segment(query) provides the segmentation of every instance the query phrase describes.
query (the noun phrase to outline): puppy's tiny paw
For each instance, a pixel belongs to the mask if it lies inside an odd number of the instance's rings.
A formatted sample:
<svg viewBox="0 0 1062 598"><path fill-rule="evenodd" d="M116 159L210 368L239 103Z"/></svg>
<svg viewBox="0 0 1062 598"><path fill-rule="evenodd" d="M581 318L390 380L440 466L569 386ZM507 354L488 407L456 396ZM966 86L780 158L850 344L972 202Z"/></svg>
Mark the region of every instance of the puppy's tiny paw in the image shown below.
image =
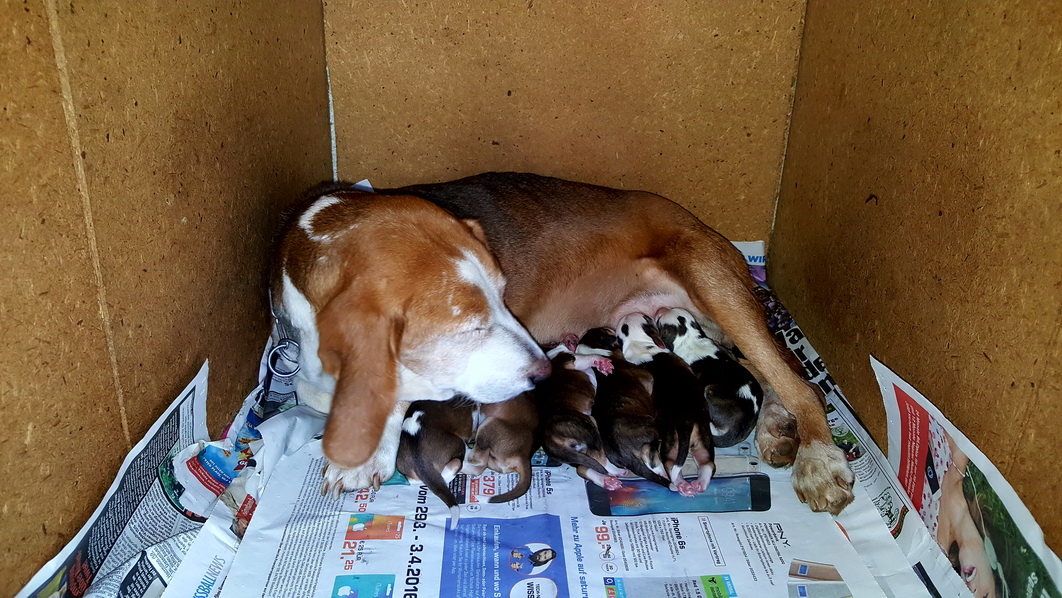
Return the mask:
<svg viewBox="0 0 1062 598"><path fill-rule="evenodd" d="M827 444L822 442L801 446L797 454L792 477L793 485L799 499L808 504L813 511L819 512L824 511L836 515L854 500L853 486L855 478L843 451L832 443Z"/></svg>
<svg viewBox="0 0 1062 598"><path fill-rule="evenodd" d="M697 492L694 488L694 485L683 479L680 480L672 484L674 490L684 497L693 497Z"/></svg>
<svg viewBox="0 0 1062 598"><path fill-rule="evenodd" d="M692 490L694 494L700 493L704 491L706 487L701 481L697 480L690 484Z"/></svg>
<svg viewBox="0 0 1062 598"><path fill-rule="evenodd" d="M593 367L601 373L605 375L608 375L612 373L614 369L611 359L604 357L593 360Z"/></svg>
<svg viewBox="0 0 1062 598"><path fill-rule="evenodd" d="M611 491L616 490L622 487L622 481L614 476L606 476L603 481L603 487L607 490Z"/></svg>

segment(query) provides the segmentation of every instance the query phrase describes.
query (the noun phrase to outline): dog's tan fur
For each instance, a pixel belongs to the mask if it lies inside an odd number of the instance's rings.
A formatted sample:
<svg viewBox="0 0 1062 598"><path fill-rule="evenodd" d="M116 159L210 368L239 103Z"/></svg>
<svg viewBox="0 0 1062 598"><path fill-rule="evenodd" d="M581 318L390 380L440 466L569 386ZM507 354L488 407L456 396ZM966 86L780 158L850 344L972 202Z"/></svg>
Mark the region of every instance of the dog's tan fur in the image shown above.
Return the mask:
<svg viewBox="0 0 1062 598"><path fill-rule="evenodd" d="M398 191L429 199L461 218L478 220L489 244L509 282L505 295L506 303L541 345L560 341L563 335L610 323L630 312L655 313L660 307L681 307L706 315L716 322L776 391L782 408L765 406L758 425L757 442L764 459L774 466L794 465L793 482L798 495L814 509L837 513L853 500L854 477L841 451L834 446L824 411L824 401L817 388L801 379L766 327L764 313L753 292L754 285L741 254L727 240L677 204L652 193L618 190L525 174L491 173L447 183L409 187ZM796 434L788 433L795 420Z"/></svg>
<svg viewBox="0 0 1062 598"><path fill-rule="evenodd" d="M370 461L352 476L328 478L348 490L389 477L397 448L397 426L406 409L395 397L409 390L398 383L395 371L398 355L432 343L470 318L447 315L450 304L437 294L454 291L451 267L431 254L454 256L470 250L491 274L498 265L508 281L504 301L540 345L560 341L563 335L611 323L630 312L654 313L661 307L682 307L712 318L777 392L778 401L765 401L756 437L763 459L773 465L794 465L793 483L798 495L814 509L838 512L853 499L853 475L842 452L832 442L820 393L796 373L768 330L742 255L724 238L676 204L652 193L618 190L526 174L490 173L452 182L380 191L376 200L355 206L350 201L323 209L312 219L312 236L295 231L282 242L280 266L315 311L323 369L336 377L334 400L324 440L326 456L347 467ZM537 378L545 372L530 351L518 372ZM394 226L395 217L417 224L417 235ZM474 313L485 313L471 292L466 307ZM394 443L389 452L380 450L382 435ZM444 210L422 206L414 197L428 200ZM485 240L496 261L476 239ZM274 279L275 297L283 285ZM361 339L372 339L368 349Z"/></svg>
<svg viewBox="0 0 1062 598"><path fill-rule="evenodd" d="M496 384L491 397L475 396L484 402L499 401L531 388L529 380L548 374L549 361L503 305L499 293L505 281L477 223L462 223L442 209L417 197L376 195L347 189L314 198L295 211L282 232L271 290L279 317L288 322L305 350L300 355L301 371L295 385L303 401L329 414L322 445L331 464L324 488L338 490L386 481L393 473L400 425L410 400L446 400L464 391L459 386L496 375L508 377ZM470 381L458 379L471 368L463 360L489 342L499 342L512 356L497 351L480 362ZM312 317L312 331L296 323Z"/></svg>

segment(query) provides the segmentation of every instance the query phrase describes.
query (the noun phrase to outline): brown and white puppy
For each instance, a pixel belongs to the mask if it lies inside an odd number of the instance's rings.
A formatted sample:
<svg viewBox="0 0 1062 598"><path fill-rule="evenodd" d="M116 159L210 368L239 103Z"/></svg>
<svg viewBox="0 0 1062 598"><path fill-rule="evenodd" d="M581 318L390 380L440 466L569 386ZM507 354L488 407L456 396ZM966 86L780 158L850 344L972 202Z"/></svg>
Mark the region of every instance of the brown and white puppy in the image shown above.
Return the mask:
<svg viewBox="0 0 1062 598"><path fill-rule="evenodd" d="M301 402L328 414L322 447L328 460L323 489L337 492L379 485L393 475L403 419L411 400L445 401L459 394L484 403L499 402L530 389L550 371L543 352L503 303L505 280L477 224L461 222L443 209L418 197L371 194L347 189L312 198L294 212L282 231L271 288L277 316L300 346L295 388Z"/></svg>
<svg viewBox="0 0 1062 598"><path fill-rule="evenodd" d="M666 349L656 329L653 319L647 315L634 313L621 318L617 326L617 332L622 344L624 357L630 362L648 371L653 377L652 399L656 412L656 420L661 440L661 457L668 475L677 492L685 496L692 496L707 488L715 471L714 444L710 431L712 422L702 386L689 366L679 357ZM692 455L698 467L698 478L691 483L685 480L681 471L688 455Z"/></svg>
<svg viewBox="0 0 1062 598"><path fill-rule="evenodd" d="M728 351L718 344L707 334L694 315L683 309L674 308L658 312L656 322L662 340L671 351L688 363L700 382L711 416L712 437L717 447L732 446L745 439L755 427L756 419L763 401L763 389L751 372L739 363Z"/></svg>
<svg viewBox="0 0 1062 598"><path fill-rule="evenodd" d="M417 401L411 404L401 426L402 430L396 464L397 469L410 481L421 482L446 504L451 514L451 530L456 528L460 515L460 507L448 485L462 468L467 446L474 439L473 422L474 403L465 399L456 399L447 402Z"/></svg>
<svg viewBox="0 0 1062 598"><path fill-rule="evenodd" d="M609 463L606 457L600 432L591 414L596 394L596 379L595 368L606 375L612 370L611 361L604 356L573 353L578 347L567 347L563 344L546 354L551 357L552 372L549 378L538 385L534 393L540 416L540 432L543 448L551 457L573 466L581 477L609 490L619 488L622 484L615 476L620 470Z"/></svg>
<svg viewBox="0 0 1062 598"><path fill-rule="evenodd" d="M599 327L587 331L580 340L580 345L608 351L613 368L611 374L597 376L597 395L594 402L592 414L598 426L607 458L610 462L648 480L669 488L673 488L661 459L661 441L656 420L657 413L652 399L653 378L649 372L625 361L620 341L611 328Z"/></svg>
<svg viewBox="0 0 1062 598"><path fill-rule="evenodd" d="M707 316L719 326L777 392L777 402L768 394L759 417L757 443L763 459L773 466L793 466L792 481L799 497L815 510L837 513L852 501L854 476L842 451L834 445L825 416L823 398L816 387L804 381L766 327L764 312L754 293L755 284L740 253L728 241L677 204L652 193L613 189L521 173L488 173L450 182L379 191L386 194L413 195L433 201L459 218L477 220L508 281L504 296L507 305L541 345L554 344L567 332L580 332L615 321L631 312L654 314L663 307L680 307Z"/></svg>
<svg viewBox="0 0 1062 598"><path fill-rule="evenodd" d="M531 459L538 445L536 432L539 420L532 392L525 392L511 399L498 403L484 404L479 407L480 422L476 434L474 446L465 456L462 472L473 475L480 475L486 467L499 473L519 473L519 481L510 491L491 497L489 502L494 503L506 502L523 496L530 487L532 480Z"/></svg>

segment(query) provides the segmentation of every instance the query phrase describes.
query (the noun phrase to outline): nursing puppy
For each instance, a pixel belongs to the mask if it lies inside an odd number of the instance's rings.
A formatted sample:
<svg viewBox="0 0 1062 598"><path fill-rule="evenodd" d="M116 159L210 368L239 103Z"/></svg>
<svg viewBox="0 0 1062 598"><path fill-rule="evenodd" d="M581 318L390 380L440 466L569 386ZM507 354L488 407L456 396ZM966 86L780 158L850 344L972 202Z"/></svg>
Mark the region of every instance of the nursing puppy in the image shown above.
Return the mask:
<svg viewBox="0 0 1062 598"><path fill-rule="evenodd" d="M691 496L707 488L715 471L714 446L710 430L712 420L703 397L703 388L690 368L683 360L665 348L651 316L634 313L621 319L616 330L622 344L624 357L630 362L647 370L653 377L652 400L657 412L657 425L662 442L661 453L665 468L676 490L684 496ZM691 483L682 478L681 469L690 453L698 465L698 478Z"/></svg>
<svg viewBox="0 0 1062 598"><path fill-rule="evenodd" d="M614 475L620 471L609 463L605 454L600 432L591 414L596 394L596 379L595 368L606 375L612 371L611 361L607 357L575 353L576 347L569 348L562 344L547 354L552 357L552 372L549 378L537 386L534 392L540 416L542 444L544 451L555 459L573 466L581 477L609 490L619 488L622 484Z"/></svg>
<svg viewBox="0 0 1062 598"><path fill-rule="evenodd" d="M678 308L658 311L656 322L661 338L670 350L690 365L704 389L703 393L710 411L712 426L712 436L717 447L733 446L748 437L755 426L757 415L763 402L764 392L756 378L729 353L712 339L689 311Z"/></svg>
<svg viewBox="0 0 1062 598"><path fill-rule="evenodd" d="M377 195L347 189L315 197L297 208L281 232L271 288L275 313L282 330L299 344L298 371L294 383L300 402L329 414L322 441L327 462L322 490L335 493L378 485L393 475L403 419L412 400L446 401L458 394L483 403L499 402L530 389L550 371L543 352L503 304L504 278L478 224L462 222L443 209L418 197Z"/></svg>
<svg viewBox="0 0 1062 598"><path fill-rule="evenodd" d="M474 403L463 398L444 402L416 401L411 404L403 421L396 467L408 480L422 483L446 504L451 514L451 529L456 528L460 515L460 510L456 498L450 490L449 484L461 469L467 446L474 438L473 425Z"/></svg>
<svg viewBox="0 0 1062 598"><path fill-rule="evenodd" d="M592 415L599 428L608 461L637 475L668 488L672 488L671 480L665 476L666 471L660 457L661 441L656 423L656 411L652 401L653 378L648 372L629 363L623 358L622 345L612 328L599 327L587 331L579 341L580 345L608 352L614 370L608 375L597 374L597 394L593 406Z"/></svg>
<svg viewBox="0 0 1062 598"><path fill-rule="evenodd" d="M532 480L531 459L538 445L536 432L539 420L532 392L525 392L504 402L480 405L479 410L480 423L476 432L474 447L466 453L462 472L477 476L487 468L500 473L519 473L518 483L508 492L491 497L489 502L494 503L506 502L523 496L530 487Z"/></svg>

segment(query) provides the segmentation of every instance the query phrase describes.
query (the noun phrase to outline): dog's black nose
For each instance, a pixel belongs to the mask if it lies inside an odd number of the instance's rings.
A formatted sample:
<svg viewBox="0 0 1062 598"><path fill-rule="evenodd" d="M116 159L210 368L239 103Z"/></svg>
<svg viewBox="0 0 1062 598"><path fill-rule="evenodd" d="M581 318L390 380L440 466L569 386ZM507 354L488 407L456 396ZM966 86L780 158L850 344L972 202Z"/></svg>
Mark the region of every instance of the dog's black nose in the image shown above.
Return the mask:
<svg viewBox="0 0 1062 598"><path fill-rule="evenodd" d="M540 359L534 363L530 371L529 379L532 384L536 385L542 382L548 378L551 372L551 362L547 359Z"/></svg>

